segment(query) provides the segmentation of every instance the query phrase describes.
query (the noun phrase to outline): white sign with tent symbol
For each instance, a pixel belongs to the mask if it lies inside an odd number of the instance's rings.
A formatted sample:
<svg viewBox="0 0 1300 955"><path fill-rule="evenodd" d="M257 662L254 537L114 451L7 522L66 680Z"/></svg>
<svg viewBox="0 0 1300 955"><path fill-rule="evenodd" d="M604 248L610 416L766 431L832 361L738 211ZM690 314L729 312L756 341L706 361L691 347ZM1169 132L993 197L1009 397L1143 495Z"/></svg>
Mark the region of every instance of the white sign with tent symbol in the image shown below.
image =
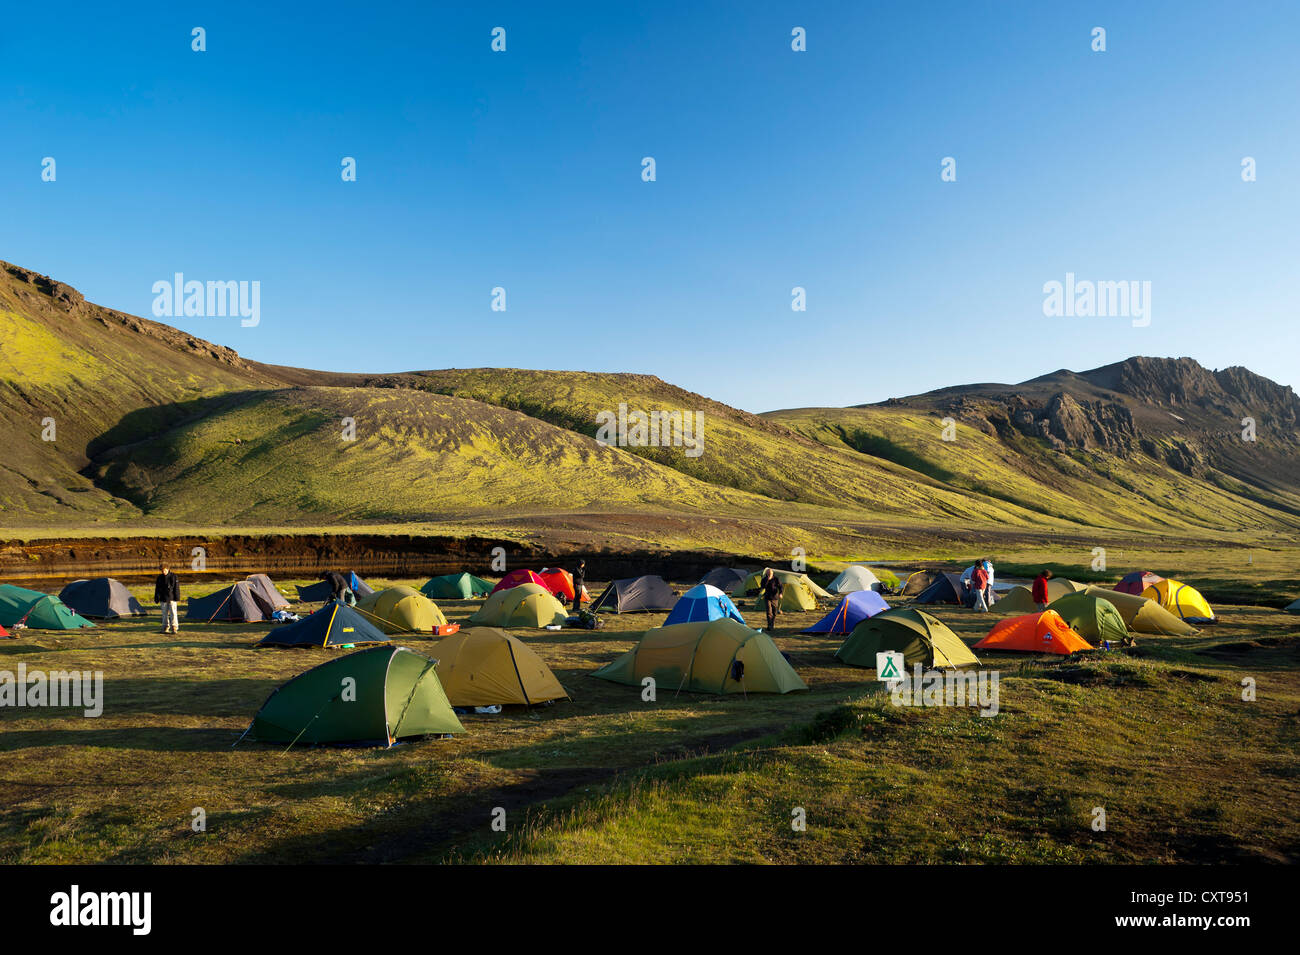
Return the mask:
<svg viewBox="0 0 1300 955"><path fill-rule="evenodd" d="M877 681L893 682L903 679L904 655L898 651L883 651L876 654Z"/></svg>

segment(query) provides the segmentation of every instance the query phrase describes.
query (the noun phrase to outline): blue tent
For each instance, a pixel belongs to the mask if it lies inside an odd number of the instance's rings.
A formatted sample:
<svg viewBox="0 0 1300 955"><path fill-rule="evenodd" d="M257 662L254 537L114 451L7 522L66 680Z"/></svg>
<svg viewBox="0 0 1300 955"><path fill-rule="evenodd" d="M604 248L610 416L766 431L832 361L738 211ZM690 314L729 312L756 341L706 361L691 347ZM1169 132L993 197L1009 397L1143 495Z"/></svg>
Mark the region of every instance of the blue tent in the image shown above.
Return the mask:
<svg viewBox="0 0 1300 955"><path fill-rule="evenodd" d="M309 586L297 586L298 601L303 602L324 602L329 600L332 594L332 590L329 581L322 580ZM358 598L375 593L373 589L353 571L349 571L345 575L354 594Z"/></svg>
<svg viewBox="0 0 1300 955"><path fill-rule="evenodd" d="M729 617L743 624L745 620L730 598L718 588L705 584L700 584L686 591L677 601L665 621L664 626L681 623L714 620Z"/></svg>
<svg viewBox="0 0 1300 955"><path fill-rule="evenodd" d="M888 605L878 592L867 590L851 592L844 596L837 607L816 623L806 629L803 633L817 633L848 634L863 620L890 609Z"/></svg>

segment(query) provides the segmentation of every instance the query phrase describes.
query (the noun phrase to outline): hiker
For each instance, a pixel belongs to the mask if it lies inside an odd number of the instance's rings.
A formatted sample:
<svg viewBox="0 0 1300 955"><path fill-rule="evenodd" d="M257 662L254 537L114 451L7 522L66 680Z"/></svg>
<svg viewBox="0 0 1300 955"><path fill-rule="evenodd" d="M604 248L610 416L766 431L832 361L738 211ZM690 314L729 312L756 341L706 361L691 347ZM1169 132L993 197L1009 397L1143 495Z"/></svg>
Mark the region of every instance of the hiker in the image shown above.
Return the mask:
<svg viewBox="0 0 1300 955"><path fill-rule="evenodd" d="M977 562L973 569L970 582L972 597L972 607L978 612L990 612L986 599L986 592L988 588L988 573L985 569L982 562Z"/></svg>
<svg viewBox="0 0 1300 955"><path fill-rule="evenodd" d="M171 573L169 565L165 562L160 565L160 573L155 580L154 601L159 603L163 621L163 628L160 632L166 634L179 633L178 605L180 598L179 580L175 574Z"/></svg>
<svg viewBox="0 0 1300 955"><path fill-rule="evenodd" d="M356 606L356 599L349 582L341 573L334 571L323 573L321 579L329 583L331 590L331 601L344 603L350 606Z"/></svg>
<svg viewBox="0 0 1300 955"><path fill-rule="evenodd" d="M783 590L783 584L770 567L766 568L763 573L760 589L761 595L765 603L767 619L767 628L769 632L774 630L776 618L780 611L780 606Z"/></svg>
<svg viewBox="0 0 1300 955"><path fill-rule="evenodd" d="M1049 601L1048 588L1048 582L1053 576L1049 569L1043 569L1032 583L1031 596L1033 601L1036 605L1038 612L1043 612L1047 607Z"/></svg>
<svg viewBox="0 0 1300 955"><path fill-rule="evenodd" d="M574 594L573 601L573 608L576 612L581 609L581 600L583 591L585 584L585 560L580 560L572 573Z"/></svg>
<svg viewBox="0 0 1300 955"><path fill-rule="evenodd" d="M986 557L982 563L988 577L987 586L985 590L985 602L990 611L995 602L994 587L994 570L991 558Z"/></svg>

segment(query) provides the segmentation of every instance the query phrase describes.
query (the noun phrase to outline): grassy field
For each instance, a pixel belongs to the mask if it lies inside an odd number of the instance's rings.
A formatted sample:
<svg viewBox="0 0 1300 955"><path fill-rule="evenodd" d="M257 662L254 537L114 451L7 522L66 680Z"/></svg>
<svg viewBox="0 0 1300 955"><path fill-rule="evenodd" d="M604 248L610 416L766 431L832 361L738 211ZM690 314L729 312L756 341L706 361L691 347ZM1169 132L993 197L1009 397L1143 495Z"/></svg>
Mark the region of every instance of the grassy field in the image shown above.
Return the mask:
<svg viewBox="0 0 1300 955"><path fill-rule="evenodd" d="M654 703L643 703L637 690L591 677L665 615L607 616L603 631L516 631L551 666L574 699L545 707L462 717L468 735L380 749L294 748L235 742L268 694L291 676L331 657L330 650L251 650L267 625L185 625L178 637L157 634L157 617L70 633L28 631L0 643L0 669L99 669L105 673L105 714L93 721L59 711L0 709L0 862L141 863L460 861L547 862L1213 862L1300 858L1300 618L1259 606L1216 606L1221 621L1193 638L1139 637L1135 650L1060 659L988 654L981 661L1001 673L1000 713L985 719L966 709L895 708L869 671L840 666L832 657L840 638L797 634L821 613L784 614L774 636L810 688L808 692L744 698L665 693ZM938 607L935 614L973 643L997 617ZM467 617L475 602L439 602L452 621ZM1241 680L1256 680L1258 700L1243 703ZM489 829L496 807L506 809L507 832ZM207 812L207 832L189 828L196 806ZM426 653L435 641L411 636L399 642ZM1092 830L1094 807L1106 810L1107 831ZM795 808L806 811L806 832L790 827ZM761 614L743 605L751 625L762 625Z"/></svg>

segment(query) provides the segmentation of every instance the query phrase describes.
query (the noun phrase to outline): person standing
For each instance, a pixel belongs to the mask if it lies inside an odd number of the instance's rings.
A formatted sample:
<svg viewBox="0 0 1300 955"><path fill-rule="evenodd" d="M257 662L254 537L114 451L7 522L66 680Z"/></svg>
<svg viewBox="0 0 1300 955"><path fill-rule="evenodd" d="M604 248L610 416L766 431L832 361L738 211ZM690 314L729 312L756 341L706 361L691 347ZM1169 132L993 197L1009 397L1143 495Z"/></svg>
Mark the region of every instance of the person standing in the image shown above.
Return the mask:
<svg viewBox="0 0 1300 955"><path fill-rule="evenodd" d="M987 574L987 585L985 591L985 601L987 608L991 609L995 603L994 586L994 568L991 559L986 557L983 561L983 567Z"/></svg>
<svg viewBox="0 0 1300 955"><path fill-rule="evenodd" d="M164 562L160 567L160 572L155 581L154 601L159 604L162 615L163 627L161 633L168 634L179 633L178 607L180 596L179 581L176 575L171 572L168 564Z"/></svg>
<svg viewBox="0 0 1300 955"><path fill-rule="evenodd" d="M769 633L774 630L776 618L780 611L780 607L783 591L783 584L770 567L764 570L760 588L760 592L766 608L767 628Z"/></svg>
<svg viewBox="0 0 1300 955"><path fill-rule="evenodd" d="M1053 576L1049 569L1045 569L1034 579L1031 590L1031 597L1037 608L1038 612L1044 611L1047 607L1049 601L1048 582Z"/></svg>
<svg viewBox="0 0 1300 955"><path fill-rule="evenodd" d="M973 569L970 584L972 596L972 607L978 612L988 612L989 608L986 599L986 592L988 588L988 573L985 569L982 562L977 562Z"/></svg>
<svg viewBox="0 0 1300 955"><path fill-rule="evenodd" d="M585 560L580 559L577 564L572 573L573 593L573 608L576 612L581 610L581 603L582 595L585 585Z"/></svg>

